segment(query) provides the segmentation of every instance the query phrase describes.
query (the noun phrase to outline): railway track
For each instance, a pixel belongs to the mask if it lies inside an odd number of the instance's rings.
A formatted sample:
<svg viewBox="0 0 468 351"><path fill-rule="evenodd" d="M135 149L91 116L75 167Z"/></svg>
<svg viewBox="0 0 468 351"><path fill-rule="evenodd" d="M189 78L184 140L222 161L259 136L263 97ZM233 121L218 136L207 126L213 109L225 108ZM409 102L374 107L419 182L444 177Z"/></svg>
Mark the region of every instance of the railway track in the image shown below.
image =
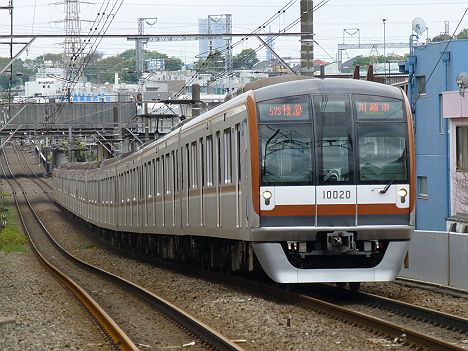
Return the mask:
<svg viewBox="0 0 468 351"><path fill-rule="evenodd" d="M388 298L362 292L356 292L325 285L319 285L312 288L298 288L301 298L317 298L325 302L334 304L347 309L357 314L361 313L372 316L385 322L380 324L394 333L396 338L399 328L407 341L436 350L450 349L459 350L468 349L468 320L457 316L403 302ZM396 328L388 325L395 324Z"/></svg>
<svg viewBox="0 0 468 351"><path fill-rule="evenodd" d="M103 323L104 327L112 338L116 346L125 349L136 350L139 346L146 348L155 345L166 347L174 347L174 345L192 345L191 349L242 350L239 346L186 313L181 309L152 293L124 279L81 261L64 250L53 238L39 219L29 199L28 189L16 179L4 152L4 157L1 163L2 169L13 190L15 196L24 195L25 203L18 202L18 210L24 220L24 226L28 228L31 242L43 252L42 256L46 257L45 264L57 266L63 271L62 275L70 275L83 286L83 291L88 291L90 295L112 315L117 322L112 321L109 317L109 324L114 325L116 329L125 330L130 337L139 342L134 342L122 332L119 337ZM23 168L19 154L17 158ZM11 176L10 180L7 176L7 169ZM89 309L94 311L99 307ZM39 201L36 194L35 201Z"/></svg>
<svg viewBox="0 0 468 351"><path fill-rule="evenodd" d="M321 287L322 293L317 294L316 284L313 290L299 290L297 294L248 281L247 283L242 279L238 280L231 277L227 278L218 276L216 279L224 280L226 284L232 285L234 281L240 288L248 290L254 289L258 293L276 297L282 301L286 300L334 318L338 318L349 323L371 330L380 335L384 335L392 339L397 346L422 347L431 350L468 350L468 344L465 349L461 342L467 340L467 320L453 316L388 299L357 293L353 293L346 290L327 287ZM395 321L389 323L389 313L399 317L392 317ZM213 279L213 274L207 274L208 279Z"/></svg>

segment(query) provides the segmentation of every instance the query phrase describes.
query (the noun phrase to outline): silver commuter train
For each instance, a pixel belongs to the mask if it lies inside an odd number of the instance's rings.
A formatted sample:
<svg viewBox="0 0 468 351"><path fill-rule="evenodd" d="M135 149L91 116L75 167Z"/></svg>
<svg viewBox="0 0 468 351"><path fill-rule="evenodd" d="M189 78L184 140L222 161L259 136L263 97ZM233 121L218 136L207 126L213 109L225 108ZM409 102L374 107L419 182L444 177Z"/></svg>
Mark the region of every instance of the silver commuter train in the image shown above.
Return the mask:
<svg viewBox="0 0 468 351"><path fill-rule="evenodd" d="M114 244L150 255L190 262L206 267L239 271L264 270L273 281L285 283L386 281L395 279L407 251L414 224L415 194L415 163L412 118L407 99L400 89L372 82L340 79L307 79L276 84L248 91L187 122L162 138L123 158L84 164L69 164L54 171L54 194L56 202L83 220L100 228L102 233Z"/></svg>

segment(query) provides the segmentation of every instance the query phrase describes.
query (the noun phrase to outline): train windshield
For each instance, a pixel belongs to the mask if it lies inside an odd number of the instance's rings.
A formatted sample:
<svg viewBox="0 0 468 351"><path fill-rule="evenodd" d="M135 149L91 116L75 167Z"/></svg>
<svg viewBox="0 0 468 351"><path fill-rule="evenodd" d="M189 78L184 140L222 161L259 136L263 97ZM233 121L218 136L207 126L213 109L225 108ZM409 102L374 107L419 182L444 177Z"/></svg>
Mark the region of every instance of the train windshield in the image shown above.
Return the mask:
<svg viewBox="0 0 468 351"><path fill-rule="evenodd" d="M376 96L358 95L323 95L312 96L313 110L310 105L308 96L297 96L265 101L258 104L261 171L261 185L304 185L315 184L319 185L385 183L392 181L407 182L409 178L408 159L408 133L402 100Z"/></svg>
<svg viewBox="0 0 468 351"><path fill-rule="evenodd" d="M408 171L406 133L406 128L404 124L358 124L357 127L359 154L359 178L361 182L390 181L404 181L408 179Z"/></svg>
<svg viewBox="0 0 468 351"><path fill-rule="evenodd" d="M407 127L404 119L403 104L401 100L375 96L369 96L355 95L354 100L357 118L356 130L358 153L358 162L359 182L364 183L374 182L408 181Z"/></svg>
<svg viewBox="0 0 468 351"><path fill-rule="evenodd" d="M309 96L303 95L265 101L258 104L261 169L261 185L304 185L311 184L314 178L312 153L313 133L311 117L309 110Z"/></svg>

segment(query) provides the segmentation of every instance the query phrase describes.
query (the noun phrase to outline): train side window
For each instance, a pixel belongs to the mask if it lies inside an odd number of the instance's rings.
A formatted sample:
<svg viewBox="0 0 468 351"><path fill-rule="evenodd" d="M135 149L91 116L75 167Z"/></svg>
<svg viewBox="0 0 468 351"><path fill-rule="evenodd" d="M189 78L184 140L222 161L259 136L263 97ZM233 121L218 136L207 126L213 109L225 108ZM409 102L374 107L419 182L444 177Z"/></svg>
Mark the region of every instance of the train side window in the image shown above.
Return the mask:
<svg viewBox="0 0 468 351"><path fill-rule="evenodd" d="M192 180L192 188L197 188L198 186L198 164L197 160L198 156L197 151L197 142L193 142L191 145L191 160L192 166L191 170Z"/></svg>
<svg viewBox="0 0 468 351"><path fill-rule="evenodd" d="M176 177L177 179L176 172L176 163L175 152L173 151L171 151L171 162L172 180L172 188L173 192L176 192Z"/></svg>
<svg viewBox="0 0 468 351"><path fill-rule="evenodd" d="M206 149L207 147L206 156L206 185L208 186L212 186L213 184L213 139L211 135L208 135L206 139Z"/></svg>
<svg viewBox="0 0 468 351"><path fill-rule="evenodd" d="M203 137L199 139L200 151L199 159L200 169L200 187L203 187L205 184L205 158L204 160L205 154L204 156L205 150L203 141Z"/></svg>
<svg viewBox="0 0 468 351"><path fill-rule="evenodd" d="M155 176L154 180L155 182L155 186L156 196L161 196L159 183L160 175L160 158L157 158L155 164Z"/></svg>
<svg viewBox="0 0 468 351"><path fill-rule="evenodd" d="M171 193L170 184L170 164L169 159L170 155L168 154L165 155L165 160L164 164L165 170L164 174L165 180L165 192L166 194L170 194Z"/></svg>
<svg viewBox="0 0 468 351"><path fill-rule="evenodd" d="M189 144L186 144L185 146L186 158L186 164L184 165L186 170L187 170L185 189L188 190L190 189L191 183L190 176L191 178L191 168L190 153L190 149Z"/></svg>
<svg viewBox="0 0 468 351"><path fill-rule="evenodd" d="M235 126L236 136L236 145L237 171L237 175L238 179L237 180L239 184L241 181L241 131L240 124L236 124Z"/></svg>
<svg viewBox="0 0 468 351"><path fill-rule="evenodd" d="M221 157L221 139L220 132L216 132L216 144L217 164L217 179L218 185L221 184L222 176Z"/></svg>
<svg viewBox="0 0 468 351"><path fill-rule="evenodd" d="M223 134L224 148L224 182L225 184L233 182L232 181L232 163L231 142L232 142L231 137L231 129L229 128L225 130L224 130Z"/></svg>

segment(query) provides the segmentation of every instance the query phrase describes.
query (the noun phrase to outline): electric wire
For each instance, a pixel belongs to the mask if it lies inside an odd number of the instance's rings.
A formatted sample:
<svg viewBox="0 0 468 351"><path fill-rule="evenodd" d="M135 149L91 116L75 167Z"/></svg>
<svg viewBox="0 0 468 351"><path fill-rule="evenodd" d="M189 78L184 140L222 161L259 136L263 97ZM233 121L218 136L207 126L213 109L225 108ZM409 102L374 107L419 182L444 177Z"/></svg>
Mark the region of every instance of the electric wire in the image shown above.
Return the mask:
<svg viewBox="0 0 468 351"><path fill-rule="evenodd" d="M444 49L440 55L430 74L428 78L425 82L422 88L423 89L418 89L420 90L414 102L414 108L417 101L426 89L426 87L433 75L436 69L447 49L450 44L454 38L456 33L464 18L468 11L468 7L467 7L464 12L456 27L446 45Z"/></svg>

